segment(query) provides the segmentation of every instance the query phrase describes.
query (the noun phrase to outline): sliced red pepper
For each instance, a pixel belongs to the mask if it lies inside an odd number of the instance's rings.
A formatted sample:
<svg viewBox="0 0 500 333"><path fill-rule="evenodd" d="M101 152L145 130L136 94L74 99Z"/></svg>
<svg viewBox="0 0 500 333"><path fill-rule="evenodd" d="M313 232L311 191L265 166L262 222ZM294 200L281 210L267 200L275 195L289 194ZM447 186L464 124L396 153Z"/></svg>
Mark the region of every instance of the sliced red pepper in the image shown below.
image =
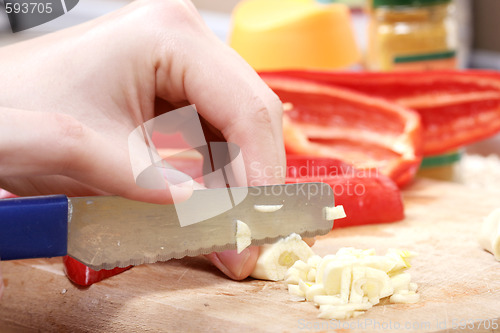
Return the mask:
<svg viewBox="0 0 500 333"><path fill-rule="evenodd" d="M357 170L351 165L337 159L320 158L288 155L287 160L287 183L308 182L324 182L330 185L334 192L336 205L343 205L347 217L334 221L334 228L366 224L393 222L398 221L404 218L404 209L400 192L396 184L390 179L374 170Z"/></svg>
<svg viewBox="0 0 500 333"><path fill-rule="evenodd" d="M104 269L97 271L90 268L69 256L63 257L64 271L67 277L74 283L81 286L89 286L93 284L102 280L121 273L131 268L132 266L121 268L118 267L110 270L106 270Z"/></svg>
<svg viewBox="0 0 500 333"><path fill-rule="evenodd" d="M284 76L262 75L266 82L277 94L285 104L284 121L284 136L287 153L340 159L349 163L360 169L378 169L401 186L413 179L421 161L420 145L421 129L419 116L414 112L389 101L325 84Z"/></svg>
<svg viewBox="0 0 500 333"><path fill-rule="evenodd" d="M262 73L263 78L276 77L299 78L332 86L345 88L372 96L381 97L396 102L401 105L415 110L420 114L423 128L423 156L435 155L459 148L470 143L492 136L500 131L500 73L495 71L468 70L464 71L399 72L365 73L310 71L286 71Z"/></svg>

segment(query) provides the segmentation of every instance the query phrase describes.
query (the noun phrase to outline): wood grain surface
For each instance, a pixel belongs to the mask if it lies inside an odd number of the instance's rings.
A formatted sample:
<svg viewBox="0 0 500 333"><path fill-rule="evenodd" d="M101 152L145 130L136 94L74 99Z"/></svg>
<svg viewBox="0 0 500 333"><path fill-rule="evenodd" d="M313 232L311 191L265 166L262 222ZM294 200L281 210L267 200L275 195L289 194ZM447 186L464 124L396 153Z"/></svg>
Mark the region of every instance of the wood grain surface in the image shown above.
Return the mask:
<svg viewBox="0 0 500 333"><path fill-rule="evenodd" d="M358 318L346 321L330 321L317 319L318 310L310 303L291 302L284 284L250 279L240 282L229 281L206 260L200 257L139 266L119 275L86 288L78 288L67 280L62 270L61 258L1 262L6 290L0 305L0 332L203 332L394 332L500 332L500 263L479 247L476 238L480 222L491 210L500 206L500 193L485 193L479 190L471 190L459 185L426 180L419 180L403 192L407 217L403 222L340 229L318 239L313 249L320 255L333 253L342 246L374 248L382 254L390 247L410 249L419 253L410 272L419 286L422 301L412 305L394 304L379 304Z"/></svg>

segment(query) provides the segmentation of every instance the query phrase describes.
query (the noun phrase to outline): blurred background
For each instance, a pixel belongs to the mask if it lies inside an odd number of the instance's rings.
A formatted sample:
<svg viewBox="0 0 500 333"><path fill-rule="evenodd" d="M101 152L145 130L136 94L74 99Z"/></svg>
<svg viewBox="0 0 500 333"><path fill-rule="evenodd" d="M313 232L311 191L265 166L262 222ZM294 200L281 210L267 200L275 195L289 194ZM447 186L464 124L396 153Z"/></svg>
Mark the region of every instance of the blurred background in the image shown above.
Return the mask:
<svg viewBox="0 0 500 333"><path fill-rule="evenodd" d="M222 40L230 44L257 70L292 68L315 68L339 70L397 70L394 59L401 55L403 61L415 59L415 54L434 56L431 66L423 69L454 68L475 68L500 70L500 36L498 36L500 11L500 0L357 0L192 0L210 29ZM122 0L80 0L77 6L65 15L47 23L19 33L12 33L5 10L0 11L0 47L55 31L90 20L120 8L131 2ZM475 182L482 186L500 183L500 135L467 147L462 162L463 174L473 174ZM410 9L406 12L391 11L391 6L403 4ZM406 69L422 65L419 61L411 63L403 62ZM415 4L431 4L430 9ZM495 176L498 181L490 181Z"/></svg>
<svg viewBox="0 0 500 333"><path fill-rule="evenodd" d="M475 68L485 68L500 69L500 39L497 32L499 24L498 19L500 15L500 0L455 0L457 23L464 60L460 63L462 67ZM130 1L116 0L81 0L77 6L67 14L52 21L24 32L13 34L10 30L7 17L4 11L0 11L0 46L30 38L80 23L105 14L126 5ZM231 14L240 1L236 0L193 0L208 25L222 40L227 41L231 25ZM361 51L365 51L368 43L368 37L367 28L369 16L363 9L368 5L364 2L371 0L350 0L324 1L320 2L341 2L347 4L351 9L351 18L357 42Z"/></svg>

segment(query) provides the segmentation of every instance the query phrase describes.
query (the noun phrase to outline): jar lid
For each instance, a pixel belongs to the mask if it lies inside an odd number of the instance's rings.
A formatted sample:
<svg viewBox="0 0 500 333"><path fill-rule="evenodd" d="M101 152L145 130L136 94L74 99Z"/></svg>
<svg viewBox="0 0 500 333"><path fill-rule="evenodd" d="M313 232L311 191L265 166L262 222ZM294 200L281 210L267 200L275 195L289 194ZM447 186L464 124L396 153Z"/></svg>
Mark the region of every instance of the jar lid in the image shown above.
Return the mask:
<svg viewBox="0 0 500 333"><path fill-rule="evenodd" d="M458 150L460 151L454 151L449 153L438 155L424 157L420 166L423 169L435 167L439 167L444 166L451 165L461 160L462 155L462 151Z"/></svg>
<svg viewBox="0 0 500 333"><path fill-rule="evenodd" d="M448 3L449 3L453 0L373 0L373 7L386 7L409 6L427 6Z"/></svg>

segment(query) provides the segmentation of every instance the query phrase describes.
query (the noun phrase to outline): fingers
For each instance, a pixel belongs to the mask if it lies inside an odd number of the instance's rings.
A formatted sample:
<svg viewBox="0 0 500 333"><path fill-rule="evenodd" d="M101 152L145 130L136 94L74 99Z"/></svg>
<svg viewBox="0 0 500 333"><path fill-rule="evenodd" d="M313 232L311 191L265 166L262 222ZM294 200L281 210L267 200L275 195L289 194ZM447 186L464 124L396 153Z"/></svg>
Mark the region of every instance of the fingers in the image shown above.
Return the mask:
<svg viewBox="0 0 500 333"><path fill-rule="evenodd" d="M226 275L232 279L236 280L240 280L244 279L250 275L254 269L259 255L259 247L253 246L244 250L238 255L235 249L217 253L212 253L205 256Z"/></svg>
<svg viewBox="0 0 500 333"><path fill-rule="evenodd" d="M173 101L187 100L196 106L199 113L212 125L221 131L227 141L238 145L242 151L249 185L256 185L278 183L283 181L285 162L285 156L282 132L282 105L278 98L243 59L209 32L204 25L196 22L198 16L186 14L186 20L192 22L189 29L185 29L185 33L163 38L165 44L158 53L156 64L157 95L166 100ZM176 52L171 52L176 45ZM174 42L173 37L179 39Z"/></svg>
<svg viewBox="0 0 500 333"><path fill-rule="evenodd" d="M187 87L192 90L186 92L197 106L198 110L209 122L220 130L228 142L236 144L241 148L246 170L248 185L253 186L257 185L279 183L283 181L284 161L284 153L281 122L281 103L268 88L261 83L259 78L254 72L228 52L229 61L223 61L227 64L234 62L230 68L224 70L219 62L209 64L199 73L202 77L199 81L186 74ZM210 84L210 86L217 86L220 92L215 91L207 92L207 88L200 82L215 82L215 85Z"/></svg>
<svg viewBox="0 0 500 333"><path fill-rule="evenodd" d="M282 183L284 179L285 163L285 155L282 132L282 105L278 98L265 84L250 66L232 50L221 42L200 23L197 15L184 12L185 29L179 35L172 31L172 27L166 27L164 43L159 49L156 59L156 94L163 99L177 103L186 100L191 104L195 104L201 116L222 133L227 142L237 144L241 150L247 178L247 184L251 186L267 184ZM242 279L248 276L253 270L258 257L258 247L244 250L239 256L233 251L209 254L208 258L226 275L234 279Z"/></svg>
<svg viewBox="0 0 500 333"><path fill-rule="evenodd" d="M127 132L121 133L117 131L114 140L100 135L76 120L70 116L56 113L0 108L0 154L1 158L0 177L5 182L35 175L39 176L63 175L105 193L120 195L131 199L159 203L172 203L172 193L176 199L188 198L192 192L192 186L176 186L165 189L151 190L137 186L131 170L131 166L127 146Z"/></svg>

